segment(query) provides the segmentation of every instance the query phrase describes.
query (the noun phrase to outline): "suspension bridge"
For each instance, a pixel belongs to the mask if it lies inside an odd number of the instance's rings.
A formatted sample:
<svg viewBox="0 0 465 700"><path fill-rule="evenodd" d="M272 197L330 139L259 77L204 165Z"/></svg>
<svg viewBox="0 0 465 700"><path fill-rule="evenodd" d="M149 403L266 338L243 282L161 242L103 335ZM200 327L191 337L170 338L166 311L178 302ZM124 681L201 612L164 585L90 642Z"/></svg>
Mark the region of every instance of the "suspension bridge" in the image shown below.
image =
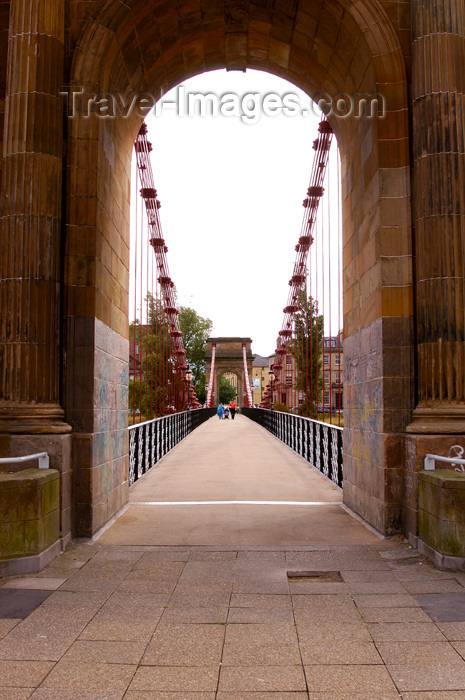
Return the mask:
<svg viewBox="0 0 465 700"><path fill-rule="evenodd" d="M338 486L343 487L343 470L341 413L343 384L342 373L341 247L339 230L334 231L334 223L329 215L325 218L321 205L329 180L327 171L333 131L328 121L323 117L313 144L314 156L310 178L303 204L303 217L300 231L296 232L294 260L281 329L277 333L277 346L269 362L268 381L259 405L253 404L250 368L250 341L236 339L236 357L229 356L225 367L230 375L241 378L242 411L297 452ZM201 407L195 392L180 324L174 282L169 273L167 240L162 230L159 201L151 163L151 147L145 122L140 129L135 144L137 175L138 217L135 224L132 275L134 320L131 326L131 381L129 394L130 432L130 485L148 472L167 452L190 432L212 415L215 404L220 402L220 372L216 370L218 342L214 339L209 340L205 406ZM336 386L338 401L333 405L331 389ZM224 341L218 351L224 354ZM333 328L334 318L338 326Z"/></svg>

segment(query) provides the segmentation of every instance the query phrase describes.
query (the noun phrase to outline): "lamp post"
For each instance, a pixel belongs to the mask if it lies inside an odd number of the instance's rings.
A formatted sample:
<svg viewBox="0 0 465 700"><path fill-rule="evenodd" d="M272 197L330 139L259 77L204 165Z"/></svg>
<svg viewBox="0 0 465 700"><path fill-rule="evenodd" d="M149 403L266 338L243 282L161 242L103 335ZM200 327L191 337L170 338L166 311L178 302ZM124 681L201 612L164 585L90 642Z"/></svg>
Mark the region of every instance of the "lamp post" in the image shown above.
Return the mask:
<svg viewBox="0 0 465 700"><path fill-rule="evenodd" d="M185 377L187 382L187 406L186 408L188 412L190 409L190 386L192 378L192 372L188 365L187 369L185 373Z"/></svg>
<svg viewBox="0 0 465 700"><path fill-rule="evenodd" d="M274 410L273 399L273 382L275 378L275 374L273 370L273 368L272 367L268 373L270 381L271 396L270 401L270 410L272 411Z"/></svg>

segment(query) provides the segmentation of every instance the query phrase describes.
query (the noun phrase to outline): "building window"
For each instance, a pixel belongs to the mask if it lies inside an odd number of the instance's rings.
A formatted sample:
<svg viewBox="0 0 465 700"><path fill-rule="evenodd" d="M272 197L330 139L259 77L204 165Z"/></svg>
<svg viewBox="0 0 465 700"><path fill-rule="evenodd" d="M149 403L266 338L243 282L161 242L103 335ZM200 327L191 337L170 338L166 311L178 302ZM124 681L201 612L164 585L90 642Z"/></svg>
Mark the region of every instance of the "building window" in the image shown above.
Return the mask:
<svg viewBox="0 0 465 700"><path fill-rule="evenodd" d="M324 394L324 403L325 407L330 405L330 393L329 391L325 391Z"/></svg>
<svg viewBox="0 0 465 700"><path fill-rule="evenodd" d="M325 383L328 383L330 380L330 375L329 371L325 371L324 374L324 379Z"/></svg>
<svg viewBox="0 0 465 700"><path fill-rule="evenodd" d="M287 355L286 359L286 363L287 365L291 365L292 363L292 357L288 355Z"/></svg>
<svg viewBox="0 0 465 700"><path fill-rule="evenodd" d="M329 355L325 354L324 357L324 363L325 365L329 364Z"/></svg>
<svg viewBox="0 0 465 700"><path fill-rule="evenodd" d="M292 386L292 374L287 374L286 381L286 385L288 386Z"/></svg>
<svg viewBox="0 0 465 700"><path fill-rule="evenodd" d="M335 365L338 366L341 364L341 356L339 355L335 355Z"/></svg>

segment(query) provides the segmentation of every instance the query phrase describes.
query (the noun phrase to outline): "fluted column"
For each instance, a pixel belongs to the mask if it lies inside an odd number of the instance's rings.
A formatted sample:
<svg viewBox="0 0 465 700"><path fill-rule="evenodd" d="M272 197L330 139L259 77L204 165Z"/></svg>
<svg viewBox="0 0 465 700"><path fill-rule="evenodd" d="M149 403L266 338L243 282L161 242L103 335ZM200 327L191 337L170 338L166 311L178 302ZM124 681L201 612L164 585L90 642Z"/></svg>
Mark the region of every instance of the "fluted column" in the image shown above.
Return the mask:
<svg viewBox="0 0 465 700"><path fill-rule="evenodd" d="M63 411L59 404L60 387L59 370L59 339L60 243L62 199L62 105L58 90L63 81L65 0L11 0L7 68L7 87L1 196L2 200L0 276L0 433L62 433L71 430L63 421Z"/></svg>
<svg viewBox="0 0 465 700"><path fill-rule="evenodd" d="M413 46L413 139L414 161L414 211L416 238L416 295L418 367L418 404L408 431L414 433L463 433L465 429L465 140L465 21L463 0L414 0L412 4L414 41Z"/></svg>

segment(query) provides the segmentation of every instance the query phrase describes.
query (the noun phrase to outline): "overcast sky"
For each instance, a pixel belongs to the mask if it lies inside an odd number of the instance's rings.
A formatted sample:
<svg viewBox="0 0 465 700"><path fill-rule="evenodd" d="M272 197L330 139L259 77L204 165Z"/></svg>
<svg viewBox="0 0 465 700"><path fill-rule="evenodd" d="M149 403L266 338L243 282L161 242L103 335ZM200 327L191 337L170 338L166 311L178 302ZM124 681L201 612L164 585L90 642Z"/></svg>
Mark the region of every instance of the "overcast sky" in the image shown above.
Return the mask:
<svg viewBox="0 0 465 700"><path fill-rule="evenodd" d="M320 119L311 109L306 110L306 116L262 115L258 119L236 116L180 116L174 106L164 107L147 119L149 138L153 145L152 162L155 183L162 206L160 211L164 237L169 248L168 259L171 276L177 288L179 304L192 307L202 316L213 320L213 336L251 336L253 353L268 355L274 351L288 294L290 278L303 216L302 204L309 182L314 152L312 148ZM212 92L219 97L225 93L235 93L240 99L247 93L267 94L296 95L304 106L309 104L308 97L288 82L262 72L250 70L246 73L219 71L203 74L184 83L180 93L166 94L164 102L175 102L179 94ZM235 111L236 103L229 97L224 109ZM268 103L270 112L276 103L272 100Z"/></svg>

